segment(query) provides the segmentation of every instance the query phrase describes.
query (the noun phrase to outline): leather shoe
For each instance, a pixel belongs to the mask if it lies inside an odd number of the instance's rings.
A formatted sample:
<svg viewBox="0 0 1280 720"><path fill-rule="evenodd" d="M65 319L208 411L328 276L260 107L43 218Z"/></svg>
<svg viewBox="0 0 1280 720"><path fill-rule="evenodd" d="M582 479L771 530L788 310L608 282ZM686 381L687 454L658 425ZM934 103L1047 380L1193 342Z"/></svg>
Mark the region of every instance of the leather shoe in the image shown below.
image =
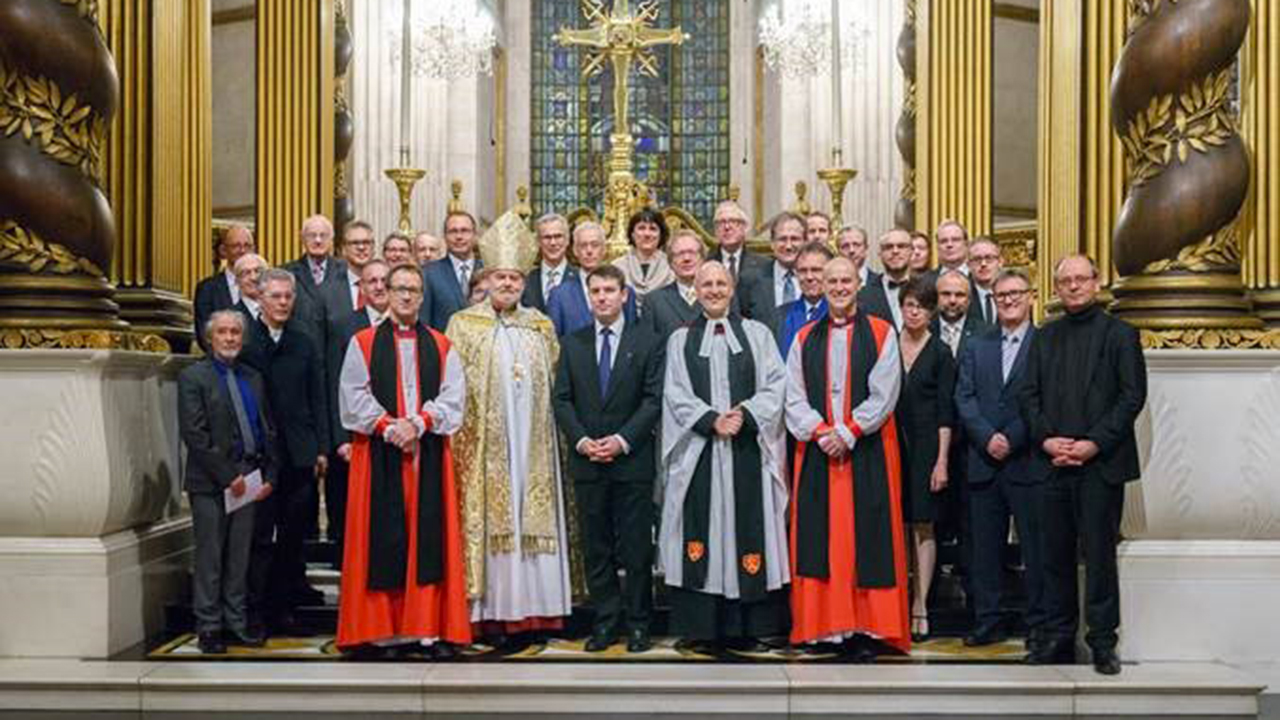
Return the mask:
<svg viewBox="0 0 1280 720"><path fill-rule="evenodd" d="M323 591L308 585L304 585L293 592L291 598L296 605L303 606L325 606L325 595Z"/></svg>
<svg viewBox="0 0 1280 720"><path fill-rule="evenodd" d="M439 641L431 645L430 652L432 658L438 661L449 661L458 658L458 652L452 643L444 641Z"/></svg>
<svg viewBox="0 0 1280 720"><path fill-rule="evenodd" d="M613 645L616 639L616 635L611 631L598 629L592 633L585 645L586 652L603 652Z"/></svg>
<svg viewBox="0 0 1280 720"><path fill-rule="evenodd" d="M242 634L235 631L229 631L225 633L226 644L245 647L258 648L265 646L266 642L265 635L261 634L255 633L251 629Z"/></svg>
<svg viewBox="0 0 1280 720"><path fill-rule="evenodd" d="M652 643L649 632L644 629L635 629L631 631L627 641L627 652L632 653L642 653L652 649Z"/></svg>
<svg viewBox="0 0 1280 720"><path fill-rule="evenodd" d="M1121 671L1121 664L1117 653L1113 650L1098 650L1093 652L1093 664L1096 672L1103 675L1118 675Z"/></svg>
<svg viewBox="0 0 1280 720"><path fill-rule="evenodd" d="M1000 643L1005 641L1007 637L1005 633L1001 630L999 626L990 626L992 627L980 628L966 636L963 640L963 645L967 647L982 647Z"/></svg>
<svg viewBox="0 0 1280 720"><path fill-rule="evenodd" d="M1069 642L1057 642L1042 638L1038 643L1036 648L1028 655L1025 662L1032 665L1066 665L1075 664L1075 653L1073 645Z"/></svg>
<svg viewBox="0 0 1280 720"><path fill-rule="evenodd" d="M212 632L201 632L198 636L198 646L202 654L212 654L217 655L226 654L227 650L227 646L220 632L214 631Z"/></svg>
<svg viewBox="0 0 1280 720"><path fill-rule="evenodd" d="M871 638L861 634L855 634L844 641L843 646L844 653L853 663L864 664L873 663L879 655L878 643Z"/></svg>

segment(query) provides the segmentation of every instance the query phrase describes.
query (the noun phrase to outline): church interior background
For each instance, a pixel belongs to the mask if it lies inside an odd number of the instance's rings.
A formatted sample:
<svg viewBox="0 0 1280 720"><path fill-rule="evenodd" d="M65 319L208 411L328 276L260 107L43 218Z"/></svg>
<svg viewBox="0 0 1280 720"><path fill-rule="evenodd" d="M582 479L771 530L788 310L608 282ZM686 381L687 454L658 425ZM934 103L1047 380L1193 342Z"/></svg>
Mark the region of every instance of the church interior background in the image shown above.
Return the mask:
<svg viewBox="0 0 1280 720"><path fill-rule="evenodd" d="M1112 684L1015 666L941 664L850 670L836 666L648 667L416 667L214 663L114 660L164 633L167 610L186 593L192 531L180 492L175 376L189 361L193 286L216 269L215 238L235 222L254 228L259 250L273 265L298 256L297 228L310 213L369 220L380 238L406 219L412 228L438 231L449 208L467 208L484 227L508 210L608 218L614 73L581 77L587 55L552 38L561 28L589 28L583 0L0 0L0 433L8 450L0 475L0 719L41 710L139 716L316 710L340 717L397 712L597 714L605 691L624 713L824 714L1280 717L1279 687L1280 495L1280 183L1280 7L1268 0L836 0L846 38L834 68L811 31L775 59L762 41L762 21L773 13L830 17L826 0L655 0L655 28L680 27L688 36L680 47L654 47L652 74L631 72L628 97L637 193L712 243L711 216L718 201L735 198L748 212L759 243L777 212L821 210L867 230L872 240L894 225L930 230L949 217L998 242L1006 265L1028 269L1039 291L1038 316L1054 313L1051 268L1061 256L1084 251L1098 260L1110 309L1142 329L1152 391L1139 426L1144 478L1129 488L1124 514L1122 654L1140 668ZM428 50L481 18L482 57L441 58ZM407 166L423 172L407 198L386 171ZM404 7L417 34L404 72Z"/></svg>

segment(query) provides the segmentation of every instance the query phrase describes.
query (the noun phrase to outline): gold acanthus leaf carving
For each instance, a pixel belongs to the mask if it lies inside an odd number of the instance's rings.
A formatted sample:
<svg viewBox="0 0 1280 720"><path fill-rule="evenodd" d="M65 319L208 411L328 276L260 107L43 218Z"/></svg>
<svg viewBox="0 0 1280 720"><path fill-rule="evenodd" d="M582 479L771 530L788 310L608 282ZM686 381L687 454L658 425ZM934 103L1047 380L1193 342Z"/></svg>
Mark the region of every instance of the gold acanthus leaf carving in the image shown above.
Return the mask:
<svg viewBox="0 0 1280 720"><path fill-rule="evenodd" d="M1176 5L1179 0L1128 0L1128 32L1131 34L1144 23L1167 1L1171 5Z"/></svg>
<svg viewBox="0 0 1280 720"><path fill-rule="evenodd" d="M1175 330L1154 330L1144 329L1140 331L1142 346L1146 349L1192 349L1199 350L1280 349L1280 329L1255 330L1223 328Z"/></svg>
<svg viewBox="0 0 1280 720"><path fill-rule="evenodd" d="M1175 258L1158 260L1147 265L1144 269L1144 274L1155 274L1168 271L1179 270L1203 272L1216 267L1234 267L1240 264L1240 249L1237 226L1233 224L1202 241L1182 248Z"/></svg>
<svg viewBox="0 0 1280 720"><path fill-rule="evenodd" d="M33 273L48 271L58 274L84 273L96 277L103 277L104 273L96 264L84 258L78 258L69 250L60 244L46 241L33 231L27 230L11 220L0 221L0 261L21 265Z"/></svg>
<svg viewBox="0 0 1280 720"><path fill-rule="evenodd" d="M20 133L26 141L35 141L43 152L65 164L76 167L100 185L102 180L102 151L107 133L107 123L88 103L82 103L77 94L65 94L57 84L46 77L35 77L24 75L0 59L0 134L10 136Z"/></svg>
<svg viewBox="0 0 1280 720"><path fill-rule="evenodd" d="M172 351L167 341L156 334L96 329L72 330L12 328L0 329L0 349L12 350L21 349L70 349L93 350L122 350L166 354Z"/></svg>
<svg viewBox="0 0 1280 720"><path fill-rule="evenodd" d="M1192 151L1207 153L1210 148L1223 145L1236 133L1235 121L1228 107L1231 71L1227 69L1207 76L1202 81L1194 82L1183 94L1153 97L1147 108L1130 121L1121 139L1129 159L1129 185L1134 188L1139 187L1160 175L1176 157L1179 163L1186 163Z"/></svg>

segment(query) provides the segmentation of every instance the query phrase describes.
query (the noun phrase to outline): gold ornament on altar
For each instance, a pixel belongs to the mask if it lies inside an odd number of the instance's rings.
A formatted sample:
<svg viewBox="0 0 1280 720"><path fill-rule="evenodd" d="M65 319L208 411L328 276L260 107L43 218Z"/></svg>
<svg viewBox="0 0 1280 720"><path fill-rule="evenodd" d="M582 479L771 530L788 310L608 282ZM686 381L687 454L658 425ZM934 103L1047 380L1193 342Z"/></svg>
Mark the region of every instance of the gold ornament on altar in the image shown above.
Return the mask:
<svg viewBox="0 0 1280 720"><path fill-rule="evenodd" d="M486 270L514 270L524 273L531 269L538 260L538 243L525 222L515 210L509 210L497 219L493 224L482 236L479 242L479 251Z"/></svg>
<svg viewBox="0 0 1280 720"><path fill-rule="evenodd" d="M636 64L640 72L656 78L658 70L651 48L663 45L680 46L689 36L678 27L663 29L651 27L658 17L658 3L654 0L642 1L632 13L630 0L615 0L610 13L605 13L602 0L583 0L583 15L593 25L583 30L563 28L552 38L562 46L584 48L590 53L583 67L582 77L588 78L603 71L606 60L611 61L614 78L614 131L610 137L609 174L605 199L605 219L608 232L607 253L610 258L622 256L628 249L626 225L637 198L637 182L633 174L634 139L630 132L628 109L632 63Z"/></svg>

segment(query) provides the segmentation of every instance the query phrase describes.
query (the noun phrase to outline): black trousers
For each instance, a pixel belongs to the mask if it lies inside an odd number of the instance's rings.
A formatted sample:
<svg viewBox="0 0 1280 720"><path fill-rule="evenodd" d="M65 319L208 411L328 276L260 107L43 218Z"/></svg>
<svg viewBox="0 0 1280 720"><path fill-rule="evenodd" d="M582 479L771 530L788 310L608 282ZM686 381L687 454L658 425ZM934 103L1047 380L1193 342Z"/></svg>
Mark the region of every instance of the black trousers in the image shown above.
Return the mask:
<svg viewBox="0 0 1280 720"><path fill-rule="evenodd" d="M1029 635L1040 631L1045 619L1043 568L1042 486L1038 484L1020 484L1001 477L982 483L971 483L969 489L970 523L973 543L971 563L972 574L971 585L976 628L981 631L992 629L1004 620L1000 610L1002 600L1004 555L1009 529L1010 515L1015 519L1025 572L1027 603L1026 623Z"/></svg>
<svg viewBox="0 0 1280 720"><path fill-rule="evenodd" d="M1046 617L1043 637L1050 642L1074 642L1078 626L1077 546L1082 551L1085 567L1085 618L1087 623L1086 642L1094 651L1115 649L1118 639L1120 606L1116 551L1124 496L1124 485L1109 483L1089 468L1054 470L1044 487L1043 528Z"/></svg>
<svg viewBox="0 0 1280 720"><path fill-rule="evenodd" d="M325 507L327 524L327 538L334 544L334 566L340 569L343 556L343 541L345 530L349 464L339 456L337 452L331 452L328 457L328 467L324 482Z"/></svg>
<svg viewBox="0 0 1280 720"><path fill-rule="evenodd" d="M305 538L314 514L316 487L313 468L281 468L271 496L256 505L249 575L249 606L251 614L261 621L270 622L294 608L297 591L306 586Z"/></svg>
<svg viewBox="0 0 1280 720"><path fill-rule="evenodd" d="M583 542L586 581L595 615L596 631L617 632L625 626L627 630L648 630L652 603L653 519L652 486L647 482L575 482L575 492ZM625 582L619 582L618 569L625 570Z"/></svg>

